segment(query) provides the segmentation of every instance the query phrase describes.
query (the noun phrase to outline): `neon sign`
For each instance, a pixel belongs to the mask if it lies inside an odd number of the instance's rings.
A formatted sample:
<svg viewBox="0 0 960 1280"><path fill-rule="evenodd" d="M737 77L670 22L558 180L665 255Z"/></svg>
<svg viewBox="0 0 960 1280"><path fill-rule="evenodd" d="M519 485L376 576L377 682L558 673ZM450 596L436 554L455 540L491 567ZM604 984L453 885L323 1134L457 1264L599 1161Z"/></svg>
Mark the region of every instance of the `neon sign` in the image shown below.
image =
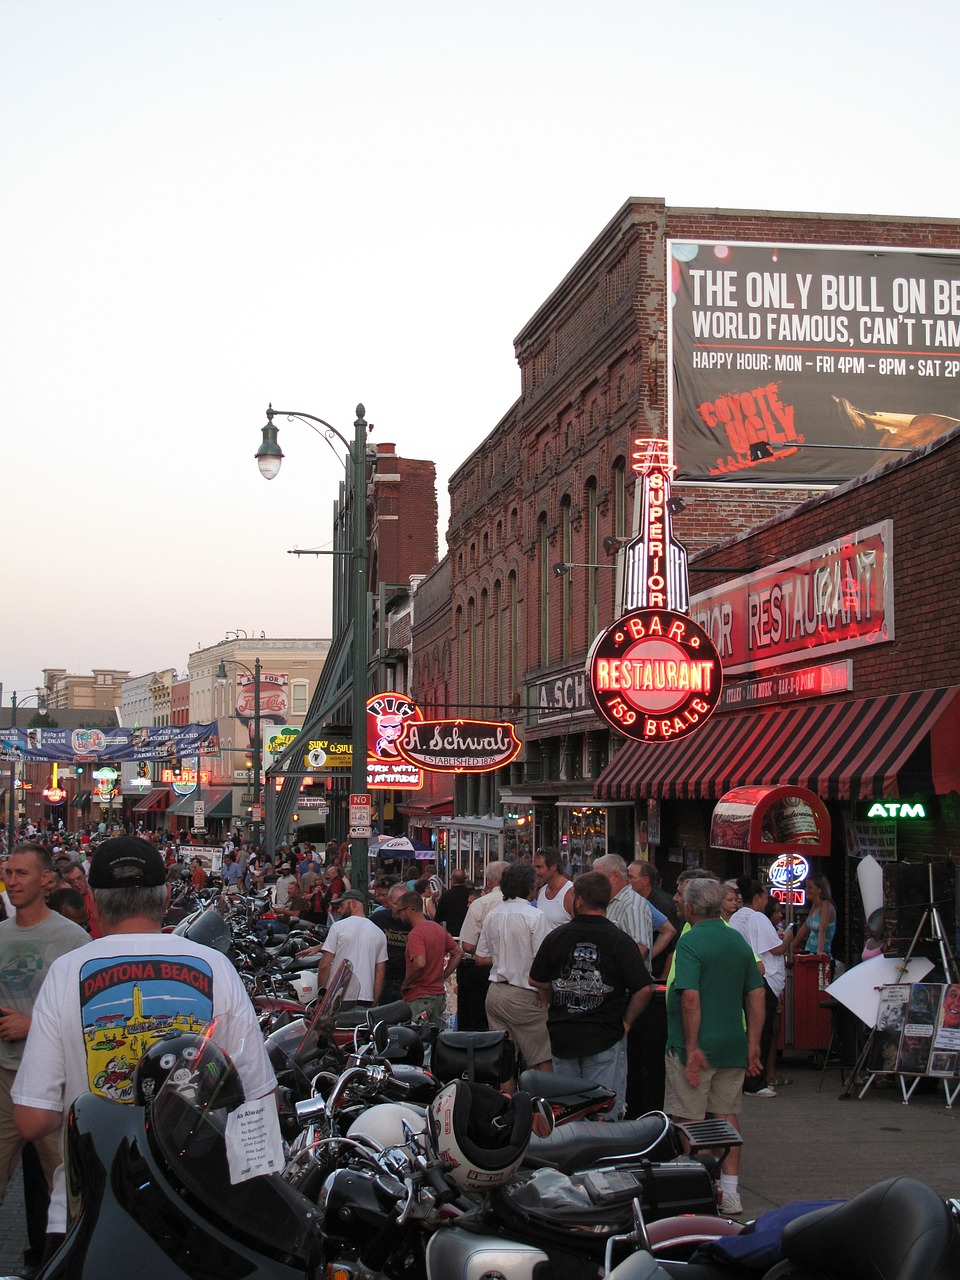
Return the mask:
<svg viewBox="0 0 960 1280"><path fill-rule="evenodd" d="M791 889L803 883L808 877L810 870L809 862L801 855L797 854L785 854L775 860L769 869L768 874L773 885L779 889Z"/></svg>
<svg viewBox="0 0 960 1280"><path fill-rule="evenodd" d="M644 608L666 608L685 613L689 603L687 556L685 549L672 535L670 504L670 473L676 469L670 458L668 443L664 439L639 439L634 440L633 468L641 477L641 508L639 534L625 548L621 612Z"/></svg>
<svg viewBox="0 0 960 1280"><path fill-rule="evenodd" d="M670 475L674 468L665 439L635 439L633 469L641 476L641 506L638 535L624 546L619 606L621 616L594 639L585 668L590 694L599 713L616 731L639 742L662 742L683 737L701 727L719 703L723 681L720 657L707 632L687 615L689 596L686 550L672 535L670 491Z"/></svg>
<svg viewBox="0 0 960 1280"><path fill-rule="evenodd" d="M895 802L875 802L868 811L867 817L885 819L894 817L907 818L927 818L926 810L923 803Z"/></svg>
<svg viewBox="0 0 960 1280"><path fill-rule="evenodd" d="M722 692L722 671L719 657L708 635L687 616L670 610L638 609L619 618L596 637L587 659L587 674L591 695L601 716L619 732L638 741L657 742L678 739L698 729L714 710Z"/></svg>
<svg viewBox="0 0 960 1280"><path fill-rule="evenodd" d="M423 785L423 773L420 767L409 762L400 753L399 744L408 722L423 720L418 706L405 694L398 692L388 692L375 695L367 700L367 784L369 788L420 789Z"/></svg>
<svg viewBox="0 0 960 1280"><path fill-rule="evenodd" d="M432 772L451 773L475 773L491 771L510 763L518 755L522 745L510 723L451 719L408 722L398 745L401 756L415 766Z"/></svg>

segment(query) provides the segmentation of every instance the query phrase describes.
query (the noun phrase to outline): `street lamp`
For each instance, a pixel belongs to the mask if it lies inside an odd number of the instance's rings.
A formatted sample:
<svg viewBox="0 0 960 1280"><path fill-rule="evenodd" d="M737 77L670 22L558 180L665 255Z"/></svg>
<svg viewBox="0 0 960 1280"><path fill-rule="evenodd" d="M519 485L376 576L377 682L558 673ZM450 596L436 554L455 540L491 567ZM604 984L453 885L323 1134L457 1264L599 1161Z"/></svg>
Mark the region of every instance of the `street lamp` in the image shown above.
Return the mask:
<svg viewBox="0 0 960 1280"><path fill-rule="evenodd" d="M251 755L253 775L253 841L255 849L259 849L260 840L261 784L261 766L262 762L261 745L261 690L260 685L261 663L259 656L255 659L253 670L235 659L232 660L234 665L241 668L254 678L254 729ZM224 661L221 657L215 678L221 687L227 686L228 677ZM199 770L200 759L198 754L198 788L200 784Z"/></svg>
<svg viewBox="0 0 960 1280"><path fill-rule="evenodd" d="M363 795L367 793L366 761L367 751L366 728L367 675L369 659L366 623L367 577L366 438L370 427L366 421L364 404L357 404L352 442L326 421L313 415L295 411L274 411L271 403L267 411L267 422L262 431L262 442L255 456L262 475L268 480L277 477L284 456L279 445L273 419L277 415L302 421L324 439L345 468L348 494L352 497L352 546L346 551L333 550L327 554L350 556L352 564L352 591L353 636L351 705L352 709L352 747L351 792ZM351 843L351 867L353 883L364 889L368 881L368 844L366 838L352 838ZM346 458L342 460L332 442L338 439L346 451Z"/></svg>
<svg viewBox="0 0 960 1280"><path fill-rule="evenodd" d="M10 768L8 806L8 836L7 845L8 853L12 852L14 846L15 832L15 801L17 766L16 759L11 759ZM36 694L28 695L18 702L16 691L13 691L11 699L11 729L15 729L17 725L17 712L19 707L27 705L31 701L36 701L39 714L45 716L47 711L45 694L39 690Z"/></svg>

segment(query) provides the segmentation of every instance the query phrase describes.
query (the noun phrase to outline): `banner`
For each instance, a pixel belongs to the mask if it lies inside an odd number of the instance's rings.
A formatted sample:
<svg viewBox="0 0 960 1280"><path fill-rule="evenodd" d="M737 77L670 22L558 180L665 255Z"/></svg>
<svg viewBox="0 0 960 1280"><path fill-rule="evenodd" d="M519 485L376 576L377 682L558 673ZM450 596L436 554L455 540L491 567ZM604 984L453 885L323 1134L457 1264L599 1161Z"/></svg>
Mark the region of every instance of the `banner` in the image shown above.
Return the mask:
<svg viewBox="0 0 960 1280"><path fill-rule="evenodd" d="M889 460L891 448L910 449L927 444L960 422L960 254L869 248L702 242L670 240L666 246L672 287L669 330L672 369L670 421L678 478L765 483L832 483L847 480ZM751 459L750 445L766 443L773 455L765 460ZM868 446L868 450L803 448L803 444Z"/></svg>
<svg viewBox="0 0 960 1280"><path fill-rule="evenodd" d="M208 724L106 729L85 728L79 729L53 728L4 729L0 738L0 749L6 758L13 756L30 761L56 761L62 763L104 763L124 761L163 761L190 755L217 756L220 752L217 721Z"/></svg>

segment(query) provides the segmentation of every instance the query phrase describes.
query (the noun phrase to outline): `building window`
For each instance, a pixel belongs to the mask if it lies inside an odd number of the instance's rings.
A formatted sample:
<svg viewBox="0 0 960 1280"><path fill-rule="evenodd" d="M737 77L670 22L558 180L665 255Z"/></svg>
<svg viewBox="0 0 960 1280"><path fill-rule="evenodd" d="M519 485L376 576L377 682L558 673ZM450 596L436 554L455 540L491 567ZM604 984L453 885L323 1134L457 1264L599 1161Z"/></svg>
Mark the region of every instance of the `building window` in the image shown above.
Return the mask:
<svg viewBox="0 0 960 1280"><path fill-rule="evenodd" d="M614 522L613 533L616 537L626 537L626 466L625 461L622 457L615 460L613 467L613 518Z"/></svg>
<svg viewBox="0 0 960 1280"><path fill-rule="evenodd" d="M481 593L480 600L480 612L478 642L478 663L479 677L477 681L479 700L483 705L481 712L481 718L486 717L489 701L490 657L489 630L490 626L488 593L485 588Z"/></svg>
<svg viewBox="0 0 960 1280"><path fill-rule="evenodd" d="M306 716L308 708L308 681L294 680L291 686L291 714L295 716Z"/></svg>
<svg viewBox="0 0 960 1280"><path fill-rule="evenodd" d="M476 628L476 601L472 598L468 601L467 610L466 643L465 659L466 663L466 678L465 685L467 700L471 707L477 701L476 694L476 647L477 643Z"/></svg>
<svg viewBox="0 0 960 1280"><path fill-rule="evenodd" d="M586 485L585 502L587 517L586 560L591 567L587 570L586 612L585 616L586 632L586 639L588 646L598 631L598 605L599 583L598 559L599 545L598 522L597 482L595 478L591 478Z"/></svg>
<svg viewBox="0 0 960 1280"><path fill-rule="evenodd" d="M561 576L561 626L562 658L565 662L570 660L572 651L571 600L571 586L572 572L568 570ZM569 495L565 495L561 503L561 560L569 566L573 560L571 501Z"/></svg>
<svg viewBox="0 0 960 1280"><path fill-rule="evenodd" d="M494 602L492 624L492 664L491 668L492 684L492 700L496 708L495 716L487 717L501 719L503 708L503 665L500 657L504 652L502 645L503 639L503 619L502 615L503 603L502 583L498 578L494 585Z"/></svg>
<svg viewBox="0 0 960 1280"><path fill-rule="evenodd" d="M549 592L551 579L550 550L546 514L541 514L538 523L539 569L539 601L540 615L539 638L539 666L546 666L549 662Z"/></svg>
<svg viewBox="0 0 960 1280"><path fill-rule="evenodd" d="M512 701L519 690L518 678L519 666L519 640L520 626L517 576L515 572L511 572L508 579L508 663L506 692L508 699Z"/></svg>

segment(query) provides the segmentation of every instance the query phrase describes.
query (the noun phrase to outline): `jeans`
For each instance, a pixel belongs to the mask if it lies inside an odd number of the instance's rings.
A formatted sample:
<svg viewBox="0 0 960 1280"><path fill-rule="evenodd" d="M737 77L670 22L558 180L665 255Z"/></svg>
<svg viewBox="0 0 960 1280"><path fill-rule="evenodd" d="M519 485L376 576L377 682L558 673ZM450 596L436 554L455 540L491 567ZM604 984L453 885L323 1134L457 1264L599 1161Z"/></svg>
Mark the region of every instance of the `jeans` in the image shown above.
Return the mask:
<svg viewBox="0 0 960 1280"><path fill-rule="evenodd" d="M555 1072L579 1077L586 1081L608 1088L617 1094L613 1110L608 1114L610 1119L620 1119L624 1114L626 1098L627 1061L626 1052L626 1037L624 1036L609 1049L583 1057L567 1058L553 1057L553 1067Z"/></svg>

